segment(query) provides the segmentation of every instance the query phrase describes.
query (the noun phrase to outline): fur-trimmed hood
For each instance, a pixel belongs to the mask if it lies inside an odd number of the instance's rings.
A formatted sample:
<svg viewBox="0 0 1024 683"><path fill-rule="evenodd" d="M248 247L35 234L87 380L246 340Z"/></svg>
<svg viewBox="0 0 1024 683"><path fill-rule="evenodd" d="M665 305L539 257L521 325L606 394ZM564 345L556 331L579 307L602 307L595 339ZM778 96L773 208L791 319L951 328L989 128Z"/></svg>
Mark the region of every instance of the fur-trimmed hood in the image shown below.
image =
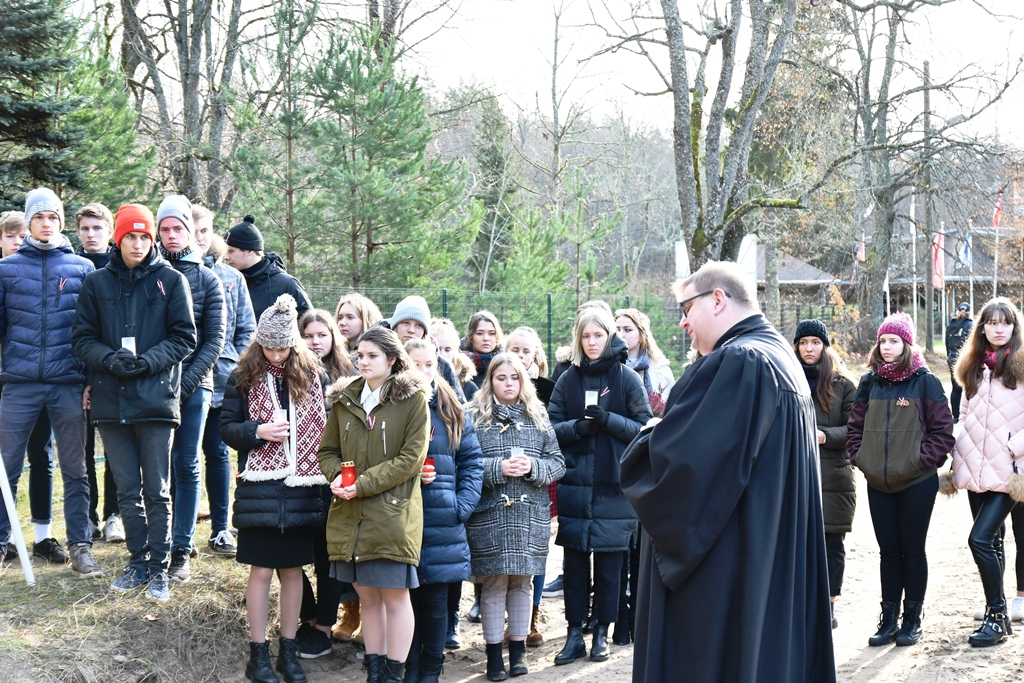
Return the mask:
<svg viewBox="0 0 1024 683"><path fill-rule="evenodd" d="M462 352L455 352L449 362L452 366L460 383L464 384L477 376L477 370L471 358L466 354Z"/></svg>
<svg viewBox="0 0 1024 683"><path fill-rule="evenodd" d="M206 252L206 257L211 257L214 263L221 263L226 253L227 245L223 238L215 234L211 234L208 248Z"/></svg>
<svg viewBox="0 0 1024 683"><path fill-rule="evenodd" d="M430 385L418 371L406 370L390 377L386 382L381 392L381 402L390 401L401 401L409 398L418 392L430 394ZM332 406L340 400L345 393L349 394L352 399L358 402L364 381L362 377L358 375L349 377L341 377L329 386L326 393L327 406ZM354 386L358 383L358 389Z"/></svg>
<svg viewBox="0 0 1024 683"><path fill-rule="evenodd" d="M556 363L569 363L572 351L572 346L561 346L556 348L555 355L555 359Z"/></svg>

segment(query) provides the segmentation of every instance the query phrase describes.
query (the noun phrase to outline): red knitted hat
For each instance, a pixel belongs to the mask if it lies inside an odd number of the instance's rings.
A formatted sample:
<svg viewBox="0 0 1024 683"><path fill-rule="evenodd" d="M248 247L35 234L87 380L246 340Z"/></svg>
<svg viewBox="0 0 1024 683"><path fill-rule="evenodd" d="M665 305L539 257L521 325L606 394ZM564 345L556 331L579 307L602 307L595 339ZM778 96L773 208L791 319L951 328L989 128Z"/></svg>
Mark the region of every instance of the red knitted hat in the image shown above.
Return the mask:
<svg viewBox="0 0 1024 683"><path fill-rule="evenodd" d="M155 242L156 232L154 215L149 208L140 204L128 204L120 207L115 216L114 245L120 248L120 243L124 236L132 232L141 232L148 233Z"/></svg>
<svg viewBox="0 0 1024 683"><path fill-rule="evenodd" d="M915 338L914 325L912 318L905 313L894 313L886 318L880 326L876 337L880 338L884 334L890 334L898 336L907 344L913 346Z"/></svg>

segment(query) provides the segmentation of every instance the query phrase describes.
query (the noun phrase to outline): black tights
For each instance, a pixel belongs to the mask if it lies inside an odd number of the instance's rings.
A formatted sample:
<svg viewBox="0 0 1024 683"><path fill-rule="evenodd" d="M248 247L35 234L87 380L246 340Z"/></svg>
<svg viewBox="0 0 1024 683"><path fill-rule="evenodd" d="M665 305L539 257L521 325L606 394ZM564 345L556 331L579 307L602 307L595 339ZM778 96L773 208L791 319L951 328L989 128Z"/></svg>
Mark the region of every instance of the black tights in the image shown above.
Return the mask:
<svg viewBox="0 0 1024 683"><path fill-rule="evenodd" d="M928 577L928 566L926 554L926 539L938 486L937 473L923 481L896 493L886 493L868 486L868 500L873 526L880 553L880 570L882 601L898 603L905 594L905 600L919 602L924 600Z"/></svg>
<svg viewBox="0 0 1024 683"><path fill-rule="evenodd" d="M1005 564L1003 548L1003 538L1005 531L1005 520L1015 505L1015 501L1006 493L988 491L980 493L969 492L968 497L974 521L968 543L978 567L988 605L997 605L1004 602L1003 579Z"/></svg>

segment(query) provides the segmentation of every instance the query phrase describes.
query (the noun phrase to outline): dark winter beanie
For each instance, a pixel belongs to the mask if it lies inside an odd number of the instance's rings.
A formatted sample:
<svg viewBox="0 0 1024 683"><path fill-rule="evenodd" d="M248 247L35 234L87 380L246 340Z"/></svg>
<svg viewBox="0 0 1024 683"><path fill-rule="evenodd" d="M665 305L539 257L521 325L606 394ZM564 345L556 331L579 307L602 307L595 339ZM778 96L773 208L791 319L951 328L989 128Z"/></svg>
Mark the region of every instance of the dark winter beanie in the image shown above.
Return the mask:
<svg viewBox="0 0 1024 683"><path fill-rule="evenodd" d="M281 294L276 300L274 305L268 308L261 314L256 330L255 341L264 348L275 349L293 348L303 341L297 326L297 308L295 299L290 294Z"/></svg>
<svg viewBox="0 0 1024 683"><path fill-rule="evenodd" d="M808 337L816 337L821 339L825 347L830 346L827 329L825 325L820 320L814 319L807 319L799 322L792 343L797 344L801 338Z"/></svg>
<svg viewBox="0 0 1024 683"><path fill-rule="evenodd" d="M250 251L263 251L264 247L264 241L261 233L255 225L255 218L251 215L244 215L243 221L230 228L225 237L225 241L228 246Z"/></svg>

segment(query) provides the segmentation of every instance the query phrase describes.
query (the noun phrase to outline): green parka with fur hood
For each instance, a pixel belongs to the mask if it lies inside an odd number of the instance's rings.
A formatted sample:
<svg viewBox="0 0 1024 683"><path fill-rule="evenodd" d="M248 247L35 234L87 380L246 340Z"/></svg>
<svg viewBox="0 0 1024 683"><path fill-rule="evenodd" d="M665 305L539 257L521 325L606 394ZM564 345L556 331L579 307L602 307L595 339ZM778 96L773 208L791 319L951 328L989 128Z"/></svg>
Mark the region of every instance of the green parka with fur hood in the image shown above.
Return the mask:
<svg viewBox="0 0 1024 683"><path fill-rule="evenodd" d="M380 403L366 416L359 398L366 381L361 377L343 377L330 386L326 395L330 411L318 454L321 470L329 482L340 474L342 461L355 462L357 497L347 501L333 496L328 514L327 533L328 553L331 561L366 561L381 558L417 566L421 547L423 516L419 477L427 451L430 423L427 394L429 387L419 373L404 370L386 380L380 394Z"/></svg>

